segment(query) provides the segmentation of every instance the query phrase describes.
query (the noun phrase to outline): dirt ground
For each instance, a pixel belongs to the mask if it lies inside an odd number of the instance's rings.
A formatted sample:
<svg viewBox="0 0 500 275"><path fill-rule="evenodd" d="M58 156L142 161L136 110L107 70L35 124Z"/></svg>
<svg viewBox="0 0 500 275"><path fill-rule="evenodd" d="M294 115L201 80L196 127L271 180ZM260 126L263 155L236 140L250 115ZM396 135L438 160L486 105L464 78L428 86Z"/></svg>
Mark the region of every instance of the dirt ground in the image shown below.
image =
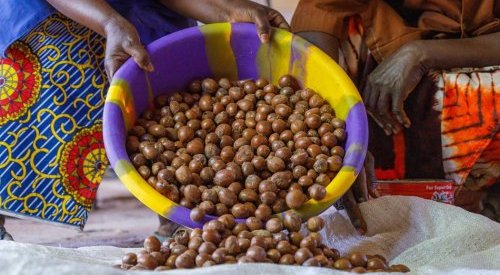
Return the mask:
<svg viewBox="0 0 500 275"><path fill-rule="evenodd" d="M132 247L139 246L143 239L157 228L158 224L158 220L157 216L143 205L130 194L114 175L110 174L101 184L97 196L97 207L91 213L85 229L82 231L75 229L57 226L51 224L27 220L23 220L11 218L7 218L6 223L6 228L16 241L23 242L65 247L75 247L99 245L109 245L121 247Z"/></svg>

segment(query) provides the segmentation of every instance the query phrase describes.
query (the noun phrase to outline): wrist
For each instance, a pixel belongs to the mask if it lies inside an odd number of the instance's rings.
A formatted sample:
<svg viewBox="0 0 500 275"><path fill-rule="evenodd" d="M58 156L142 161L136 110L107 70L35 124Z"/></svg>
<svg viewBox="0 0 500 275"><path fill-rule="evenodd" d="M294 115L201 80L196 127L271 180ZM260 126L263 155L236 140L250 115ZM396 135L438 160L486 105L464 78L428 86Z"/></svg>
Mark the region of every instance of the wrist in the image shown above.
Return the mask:
<svg viewBox="0 0 500 275"><path fill-rule="evenodd" d="M109 17L108 18L108 19L103 22L102 26L104 34L106 38L110 35L108 34L114 33L118 31L122 28L123 28L124 24L129 24L129 22L119 15L114 15Z"/></svg>
<svg viewBox="0 0 500 275"><path fill-rule="evenodd" d="M419 40L408 43L407 46L408 48L417 55L417 59L420 66L426 70L429 70L433 68L435 64L435 56L433 53L432 49L429 44L428 41L422 40Z"/></svg>
<svg viewBox="0 0 500 275"><path fill-rule="evenodd" d="M200 18L200 21L208 21L206 23L229 22L231 22L232 13L230 12L235 9L230 6L232 5L231 1L221 0L208 0L204 3L206 8L202 18Z"/></svg>

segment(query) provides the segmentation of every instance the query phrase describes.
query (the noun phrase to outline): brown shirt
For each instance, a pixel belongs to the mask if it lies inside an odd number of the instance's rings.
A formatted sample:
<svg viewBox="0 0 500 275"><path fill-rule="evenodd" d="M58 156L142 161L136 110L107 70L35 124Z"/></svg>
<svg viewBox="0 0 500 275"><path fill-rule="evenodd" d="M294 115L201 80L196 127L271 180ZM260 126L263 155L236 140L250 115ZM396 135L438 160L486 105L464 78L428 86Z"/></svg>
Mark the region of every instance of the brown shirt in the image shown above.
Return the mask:
<svg viewBox="0 0 500 275"><path fill-rule="evenodd" d="M402 5L404 9L414 11L418 14L415 24L411 25L406 18L396 11L391 2L398 2L393 0L301 0L292 20L292 28L293 32L316 31L328 33L342 40L347 34L347 19L357 14L361 19L365 32L366 43L375 59L380 62L404 44L413 40L429 38L455 38L459 37L464 38L500 31L500 25L499 12L500 0L405 0Z"/></svg>

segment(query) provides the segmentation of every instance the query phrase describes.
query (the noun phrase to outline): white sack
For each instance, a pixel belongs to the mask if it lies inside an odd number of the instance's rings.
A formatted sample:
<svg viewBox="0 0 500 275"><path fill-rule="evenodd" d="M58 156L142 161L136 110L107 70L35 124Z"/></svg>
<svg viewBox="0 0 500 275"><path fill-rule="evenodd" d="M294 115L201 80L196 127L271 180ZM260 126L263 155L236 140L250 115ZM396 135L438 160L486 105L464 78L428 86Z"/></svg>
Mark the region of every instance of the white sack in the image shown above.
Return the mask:
<svg viewBox="0 0 500 275"><path fill-rule="evenodd" d="M361 207L369 228L366 236L358 236L343 212L332 209L322 215L326 222L325 228L322 232L324 242L344 253L359 250L366 251L371 254L381 254L395 264L400 263L410 266L411 274L500 274L500 224L478 215L470 213L453 206L412 197L383 197L362 204ZM58 248L12 242L0 241L0 274L123 274L150 274L146 272L126 272L110 267L119 262L122 255L126 252L135 250L112 247L84 247L77 249ZM169 274L229 275L234 274L242 275L269 274L304 275L313 274L347 274L323 268L299 267L265 264L248 264L246 265L227 265L191 270L177 270L165 272Z"/></svg>

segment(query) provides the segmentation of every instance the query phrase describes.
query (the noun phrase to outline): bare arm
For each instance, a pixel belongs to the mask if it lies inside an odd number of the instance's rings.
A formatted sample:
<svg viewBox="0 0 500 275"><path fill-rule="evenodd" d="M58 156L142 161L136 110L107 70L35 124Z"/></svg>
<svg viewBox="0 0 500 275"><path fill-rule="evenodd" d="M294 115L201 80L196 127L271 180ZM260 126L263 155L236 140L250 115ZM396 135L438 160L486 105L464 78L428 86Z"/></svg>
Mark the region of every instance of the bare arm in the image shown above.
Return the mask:
<svg viewBox="0 0 500 275"><path fill-rule="evenodd" d="M276 27L288 30L289 26L283 16L278 12L272 9L254 2L245 0L160 0L161 3L170 9L175 11L183 15L205 23L226 22L250 22L256 24L259 36L262 42L269 42L270 27Z"/></svg>
<svg viewBox="0 0 500 275"><path fill-rule="evenodd" d="M47 0L53 7L66 16L83 25L104 36L106 35L105 27L114 21L112 20L124 20L106 1L100 0L78 0L74 1L58 0Z"/></svg>
<svg viewBox="0 0 500 275"><path fill-rule="evenodd" d="M500 64L500 32L496 33L478 36L473 38L440 40L425 40L414 42L417 49L421 48L422 54L421 63L428 69L446 69L462 67L482 67Z"/></svg>
<svg viewBox="0 0 500 275"><path fill-rule="evenodd" d="M369 76L363 95L367 108L379 125L389 134L400 132L401 126L410 127L410 121L403 109L404 101L415 88L427 72L432 69L445 69L465 67L482 67L500 64L500 32L471 38L438 40L423 40L411 42L405 45L381 63L377 67Z"/></svg>
<svg viewBox="0 0 500 275"><path fill-rule="evenodd" d="M48 0L46 1L63 14L73 20L106 37L106 47L105 68L109 78L111 78L121 65L131 56L141 68L148 71L152 71L153 67L148 55L140 41L139 36L134 26L131 24L109 5L103 0L74 0L70 1L64 0Z"/></svg>

